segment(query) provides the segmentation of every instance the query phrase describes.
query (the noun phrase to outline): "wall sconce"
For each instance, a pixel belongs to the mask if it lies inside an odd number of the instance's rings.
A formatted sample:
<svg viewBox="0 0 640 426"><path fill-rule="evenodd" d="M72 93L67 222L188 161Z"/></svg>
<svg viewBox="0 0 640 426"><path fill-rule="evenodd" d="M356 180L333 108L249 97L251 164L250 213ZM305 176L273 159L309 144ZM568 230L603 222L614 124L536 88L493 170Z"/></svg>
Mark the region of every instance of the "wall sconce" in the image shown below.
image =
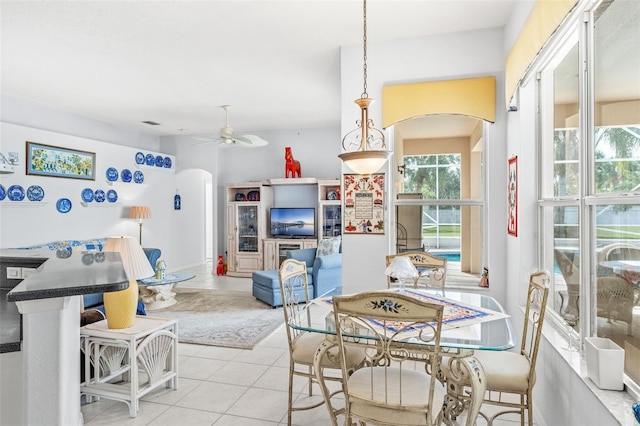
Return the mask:
<svg viewBox="0 0 640 426"><path fill-rule="evenodd" d="M397 169L400 174L403 175L405 171L406 165L402 164L402 165L397 166Z"/></svg>

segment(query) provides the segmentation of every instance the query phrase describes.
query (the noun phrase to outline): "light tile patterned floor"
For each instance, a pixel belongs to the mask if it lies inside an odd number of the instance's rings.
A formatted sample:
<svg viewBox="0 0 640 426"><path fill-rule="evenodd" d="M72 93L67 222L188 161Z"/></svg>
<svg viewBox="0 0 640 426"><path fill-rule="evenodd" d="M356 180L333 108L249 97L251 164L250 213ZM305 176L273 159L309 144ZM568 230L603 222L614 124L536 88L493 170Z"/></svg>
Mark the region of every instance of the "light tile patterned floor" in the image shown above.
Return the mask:
<svg viewBox="0 0 640 426"><path fill-rule="evenodd" d="M104 399L81 406L86 426L111 425L167 425L264 426L287 425L288 352L285 328L280 327L251 351L236 349L186 344L179 344L179 390L159 389L147 395L142 399L137 417L131 419L126 403ZM251 291L251 279L215 275L215 265L209 263L189 270L197 275L195 279L179 284L184 287ZM294 413L293 420L295 425L306 426L320 426L331 425L325 405L312 410ZM298 380L294 385L296 400L307 399L305 382ZM512 421L497 421L494 426L512 426L520 422L515 416ZM480 418L477 424L485 424ZM344 419L339 418L340 425Z"/></svg>

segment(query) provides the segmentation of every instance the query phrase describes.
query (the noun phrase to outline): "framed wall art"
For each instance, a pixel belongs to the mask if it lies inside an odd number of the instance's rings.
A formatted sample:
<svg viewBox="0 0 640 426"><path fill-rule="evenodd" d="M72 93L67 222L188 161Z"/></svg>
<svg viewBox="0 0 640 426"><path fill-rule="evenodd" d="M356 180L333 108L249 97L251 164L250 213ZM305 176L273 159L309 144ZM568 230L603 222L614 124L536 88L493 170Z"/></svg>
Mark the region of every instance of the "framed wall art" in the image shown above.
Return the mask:
<svg viewBox="0 0 640 426"><path fill-rule="evenodd" d="M71 149L41 144L26 141L26 175L35 175L78 179L89 180L95 180L95 174L96 154L92 152Z"/></svg>
<svg viewBox="0 0 640 426"><path fill-rule="evenodd" d="M356 174L343 174L344 184L344 212L343 229L344 233L359 234L384 234L385 227L384 208L384 186L385 174L360 175Z"/></svg>
<svg viewBox="0 0 640 426"><path fill-rule="evenodd" d="M508 222L507 231L509 235L517 236L518 226L518 176L517 155L508 160Z"/></svg>

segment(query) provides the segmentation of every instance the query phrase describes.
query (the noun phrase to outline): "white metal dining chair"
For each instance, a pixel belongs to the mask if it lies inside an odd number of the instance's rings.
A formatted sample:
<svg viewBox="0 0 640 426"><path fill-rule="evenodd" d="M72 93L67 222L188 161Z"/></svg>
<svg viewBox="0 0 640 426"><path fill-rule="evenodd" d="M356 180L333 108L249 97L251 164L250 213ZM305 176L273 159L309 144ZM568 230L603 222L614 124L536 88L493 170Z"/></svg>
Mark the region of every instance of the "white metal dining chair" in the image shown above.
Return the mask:
<svg viewBox="0 0 640 426"><path fill-rule="evenodd" d="M503 351L476 351L474 355L483 367L485 374L486 389L483 404L495 405L507 408L507 410L499 412L490 417L480 414L487 419L488 426L492 425L495 418L508 413L516 413L520 415L521 425L525 424L526 417L529 426L533 425L532 394L536 378L536 363L546 308L549 289L550 277L549 273L545 271L538 271L531 274L529 280L521 346L519 352ZM517 395L519 400L515 402L511 399L505 398L506 394Z"/></svg>
<svg viewBox="0 0 640 426"><path fill-rule="evenodd" d="M398 256L403 256L408 257L419 272L419 276L414 278L413 288L418 288L421 282L421 278L428 276L430 284L440 288L444 293L445 287L447 264L447 259L422 251L408 251L397 254L386 256L386 261L387 267L391 264L394 258ZM391 289L392 285L391 277L387 276L387 287Z"/></svg>
<svg viewBox="0 0 640 426"><path fill-rule="evenodd" d="M343 375L347 378L343 386L345 394L345 425L351 425L355 419L362 424L389 425L439 425L442 421L444 400L447 390L431 372L435 371L441 360L440 342L444 305L428 303L406 295L385 291L332 297ZM366 364L348 376L350 364L348 360L349 353L362 348L366 354Z"/></svg>
<svg viewBox="0 0 640 426"><path fill-rule="evenodd" d="M282 262L279 272L280 287L290 355L289 370L288 407L287 425L292 425L292 413L296 411L309 410L317 407L327 402L330 418L335 418L330 399L341 390L330 393L324 382L316 380L316 373L313 368L315 352L326 337L322 334L308 332L301 329L311 326L311 319L309 315L309 310L305 309L305 303L309 301L309 292L307 278L306 263L292 259L287 259ZM308 379L308 395L313 396L313 383L317 383L321 390L323 399L315 404L293 406L293 380L296 375ZM323 371L320 372L324 380L342 382L341 366L336 357L337 350L335 348L323 357L320 364ZM353 371L361 365L364 359L364 353L353 351L347 358L348 371ZM334 370L335 374L324 375L324 369Z"/></svg>

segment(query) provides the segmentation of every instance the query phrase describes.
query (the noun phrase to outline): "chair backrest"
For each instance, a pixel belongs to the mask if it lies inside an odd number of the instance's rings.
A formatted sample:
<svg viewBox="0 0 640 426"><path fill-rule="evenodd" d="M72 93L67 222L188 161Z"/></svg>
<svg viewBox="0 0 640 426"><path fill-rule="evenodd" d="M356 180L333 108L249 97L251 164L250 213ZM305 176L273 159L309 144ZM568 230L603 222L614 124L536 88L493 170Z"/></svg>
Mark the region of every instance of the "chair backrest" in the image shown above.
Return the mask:
<svg viewBox="0 0 640 426"><path fill-rule="evenodd" d="M292 343L302 332L300 329L289 326L293 325L297 327L304 326L309 326L311 322L309 315L309 310L303 309L306 302L310 300L309 295L306 264L305 262L292 259L285 259L281 264L279 271L279 278L285 324L290 347Z"/></svg>
<svg viewBox="0 0 640 426"><path fill-rule="evenodd" d="M528 289L520 354L528 358L530 364L529 379L530 383L533 383L535 371L535 367L539 345L546 309L549 290L550 278L550 274L546 271L536 271L530 275Z"/></svg>
<svg viewBox="0 0 640 426"><path fill-rule="evenodd" d="M572 251L566 251L558 249L554 249L554 257L560 271L568 287L571 286L579 286L580 272L579 256Z"/></svg>
<svg viewBox="0 0 640 426"><path fill-rule="evenodd" d="M382 374L378 375L371 370L371 377L380 377L379 383L374 383L370 390L369 399L384 392L385 406L403 407L403 392L416 392L416 389L403 389L403 375L422 371L435 372L441 360L440 341L444 306L419 300L406 295L385 291L374 291L333 297L334 317L336 325L343 377L349 377L346 355L349 351L365 348L365 369L394 369L396 373L387 375L387 370ZM432 374L429 388L421 389L428 394L428 403L430 408L440 411L441 407L432 407L436 374ZM345 396L349 398L348 383L344 382ZM415 366L416 362L426 364L426 370ZM400 392L392 394L386 392L388 388L394 388ZM405 377L407 385L412 381Z"/></svg>
<svg viewBox="0 0 640 426"><path fill-rule="evenodd" d="M613 243L602 248L599 254L599 260L603 260L607 261L614 260L640 260L640 247L627 243Z"/></svg>
<svg viewBox="0 0 640 426"><path fill-rule="evenodd" d="M435 284L444 290L446 277L447 262L446 258L433 255L433 254L421 251L409 251L386 256L386 262L388 267L396 256L402 256L408 257L421 274L421 276L428 273L430 282ZM420 276L414 280L414 287L418 287L420 279ZM391 286L391 280L389 276L387 276L387 285L389 289Z"/></svg>

